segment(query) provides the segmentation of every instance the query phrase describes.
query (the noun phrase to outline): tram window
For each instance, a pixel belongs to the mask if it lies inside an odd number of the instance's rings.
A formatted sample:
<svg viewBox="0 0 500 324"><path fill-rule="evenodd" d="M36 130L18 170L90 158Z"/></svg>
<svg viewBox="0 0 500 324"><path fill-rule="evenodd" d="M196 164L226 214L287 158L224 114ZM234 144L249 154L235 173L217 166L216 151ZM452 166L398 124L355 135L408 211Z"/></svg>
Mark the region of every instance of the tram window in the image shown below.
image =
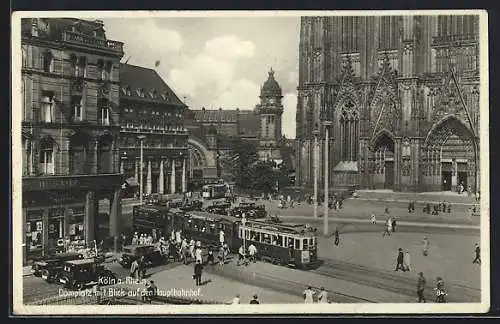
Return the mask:
<svg viewBox="0 0 500 324"><path fill-rule="evenodd" d="M303 239L303 249L306 250L308 249L308 239L306 238L307 239Z"/></svg>
<svg viewBox="0 0 500 324"><path fill-rule="evenodd" d="M283 247L288 247L288 237L284 236L282 238Z"/></svg>
<svg viewBox="0 0 500 324"><path fill-rule="evenodd" d="M271 238L269 234L263 234L263 243L267 244L271 244Z"/></svg>
<svg viewBox="0 0 500 324"><path fill-rule="evenodd" d="M313 238L309 238L309 247L314 247L314 239Z"/></svg>
<svg viewBox="0 0 500 324"><path fill-rule="evenodd" d="M294 239L292 238L288 238L288 247L289 247L293 248L294 244Z"/></svg>
<svg viewBox="0 0 500 324"><path fill-rule="evenodd" d="M255 231L251 230L250 231L250 240L253 241L257 241L257 233Z"/></svg>
<svg viewBox="0 0 500 324"><path fill-rule="evenodd" d="M251 235L251 231L247 229L244 231L246 232L246 236L245 239L248 240L249 240L251 236L249 235Z"/></svg>
<svg viewBox="0 0 500 324"><path fill-rule="evenodd" d="M282 235L278 235L277 238L277 246L278 246L282 247L283 245L283 237Z"/></svg>
<svg viewBox="0 0 500 324"><path fill-rule="evenodd" d="M295 249L300 249L300 240L299 239L295 239Z"/></svg>

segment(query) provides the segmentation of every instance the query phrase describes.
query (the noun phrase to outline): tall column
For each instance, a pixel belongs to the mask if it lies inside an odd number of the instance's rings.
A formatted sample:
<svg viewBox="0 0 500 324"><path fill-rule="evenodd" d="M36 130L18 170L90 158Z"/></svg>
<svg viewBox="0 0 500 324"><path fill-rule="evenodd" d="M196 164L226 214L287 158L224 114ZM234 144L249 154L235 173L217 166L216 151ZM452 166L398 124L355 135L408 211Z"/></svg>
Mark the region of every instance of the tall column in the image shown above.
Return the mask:
<svg viewBox="0 0 500 324"><path fill-rule="evenodd" d="M121 248L119 245L120 230L120 226L122 210L121 196L121 192L120 188L116 188L110 200L110 214L109 221L110 231L110 235L113 239L113 248L114 252L118 252Z"/></svg>
<svg viewBox="0 0 500 324"><path fill-rule="evenodd" d="M318 132L319 131L315 130L314 135L314 145L313 150L314 166L313 164L314 170L314 199L313 203L314 209L314 218L318 218L318 173L319 165L318 140Z"/></svg>
<svg viewBox="0 0 500 324"><path fill-rule="evenodd" d="M123 174L124 174L124 161L122 158L120 161L120 173Z"/></svg>
<svg viewBox="0 0 500 324"><path fill-rule="evenodd" d="M164 174L164 161L165 160L161 159L160 164L159 176L158 183L158 193L160 194L164 194L164 181L165 183Z"/></svg>
<svg viewBox="0 0 500 324"><path fill-rule="evenodd" d="M146 179L146 194L151 194L152 192L152 183L151 164L151 160L148 160L147 181Z"/></svg>
<svg viewBox="0 0 500 324"><path fill-rule="evenodd" d="M175 159L172 159L171 162L171 173L170 186L170 190L172 194L176 192L176 178L175 171L176 173L175 166Z"/></svg>
<svg viewBox="0 0 500 324"><path fill-rule="evenodd" d="M331 124L331 122L325 122L325 137L324 160L325 158L324 167L324 216L323 214L324 235L327 236L329 231L328 226L328 217L329 209L328 211L329 185L329 167L328 163L329 153L329 127Z"/></svg>
<svg viewBox="0 0 500 324"><path fill-rule="evenodd" d="M97 174L98 172L98 140L96 139L94 139L93 155L92 159L91 170L91 174Z"/></svg>
<svg viewBox="0 0 500 324"><path fill-rule="evenodd" d="M95 221L97 214L97 207L98 207L95 191L88 191L86 195L85 213L84 220L84 226L85 242L89 245L95 238Z"/></svg>
<svg viewBox="0 0 500 324"><path fill-rule="evenodd" d="M186 159L183 159L182 172L182 193L185 193L187 191L186 174Z"/></svg>
<svg viewBox="0 0 500 324"><path fill-rule="evenodd" d="M134 177L137 182L138 182L139 178L138 177L138 162L136 158L134 158L135 164L134 173Z"/></svg>
<svg viewBox="0 0 500 324"><path fill-rule="evenodd" d="M453 191L455 190L457 185L458 175L457 173L458 169L457 163L454 159L452 162L452 171L451 186L451 190Z"/></svg>
<svg viewBox="0 0 500 324"><path fill-rule="evenodd" d="M42 255L46 257L49 253L49 244L48 246L49 240L48 235L49 219L49 215L48 210L46 207L43 211L42 218Z"/></svg>

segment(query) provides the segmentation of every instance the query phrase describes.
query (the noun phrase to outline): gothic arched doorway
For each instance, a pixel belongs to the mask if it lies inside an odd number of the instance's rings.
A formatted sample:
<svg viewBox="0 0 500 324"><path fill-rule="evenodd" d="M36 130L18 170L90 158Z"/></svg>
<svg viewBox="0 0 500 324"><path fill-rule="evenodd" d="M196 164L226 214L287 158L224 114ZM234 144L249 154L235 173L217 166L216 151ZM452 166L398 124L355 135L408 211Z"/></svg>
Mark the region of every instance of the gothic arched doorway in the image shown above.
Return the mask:
<svg viewBox="0 0 500 324"><path fill-rule="evenodd" d="M470 186L471 190L475 189L476 173L476 162L474 140L474 135L466 125L454 116L448 116L443 119L434 125L427 136L423 150L422 155L425 162L424 181L429 189L436 191L456 191L462 183L464 191Z"/></svg>
<svg viewBox="0 0 500 324"><path fill-rule="evenodd" d="M370 153L370 163L371 167L370 170L372 178L373 189L393 189L395 177L394 158L394 141L391 135L386 131L381 131L374 139L372 143L372 149Z"/></svg>

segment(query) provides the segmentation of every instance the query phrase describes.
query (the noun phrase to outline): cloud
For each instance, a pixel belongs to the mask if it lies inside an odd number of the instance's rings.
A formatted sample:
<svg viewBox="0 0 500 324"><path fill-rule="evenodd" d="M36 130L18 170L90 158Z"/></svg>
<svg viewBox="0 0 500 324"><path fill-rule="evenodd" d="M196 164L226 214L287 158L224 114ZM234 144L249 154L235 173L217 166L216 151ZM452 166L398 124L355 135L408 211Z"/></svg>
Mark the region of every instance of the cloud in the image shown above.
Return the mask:
<svg viewBox="0 0 500 324"><path fill-rule="evenodd" d="M297 99L297 95L293 93L285 93L284 97L282 102L284 107L284 112L282 118L282 133L288 138L295 138L296 132L296 117Z"/></svg>
<svg viewBox="0 0 500 324"><path fill-rule="evenodd" d="M252 42L239 39L237 36L232 35L228 36L217 37L212 39L206 42L204 48L203 53L211 57L225 61L231 61L236 60L242 58L249 58L254 56L255 46Z"/></svg>
<svg viewBox="0 0 500 324"><path fill-rule="evenodd" d="M259 86L253 82L247 79L242 79L231 84L229 88L217 97L214 102L214 107L222 107L228 109L232 109L239 108L243 110L253 109L258 102L258 98L260 90Z"/></svg>

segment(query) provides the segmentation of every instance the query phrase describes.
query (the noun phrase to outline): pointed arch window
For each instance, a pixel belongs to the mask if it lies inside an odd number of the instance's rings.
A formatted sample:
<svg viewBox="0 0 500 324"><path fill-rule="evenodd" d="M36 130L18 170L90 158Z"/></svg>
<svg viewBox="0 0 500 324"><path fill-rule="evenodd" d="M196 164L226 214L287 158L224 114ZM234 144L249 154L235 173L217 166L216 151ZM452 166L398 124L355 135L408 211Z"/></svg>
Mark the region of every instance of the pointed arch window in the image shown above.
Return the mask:
<svg viewBox="0 0 500 324"><path fill-rule="evenodd" d="M358 161L359 145L359 116L358 112L355 108L355 106L350 100L343 105L339 120L340 124L340 139L341 149L340 147L341 159L343 161Z"/></svg>

